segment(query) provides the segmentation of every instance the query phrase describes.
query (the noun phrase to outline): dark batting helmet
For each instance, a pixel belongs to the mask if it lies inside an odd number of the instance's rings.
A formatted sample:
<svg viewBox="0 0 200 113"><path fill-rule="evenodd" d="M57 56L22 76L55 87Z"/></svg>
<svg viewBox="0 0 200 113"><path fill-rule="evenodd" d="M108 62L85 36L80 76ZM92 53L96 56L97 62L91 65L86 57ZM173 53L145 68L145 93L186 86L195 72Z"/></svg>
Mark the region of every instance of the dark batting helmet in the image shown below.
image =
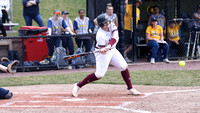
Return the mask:
<svg viewBox="0 0 200 113"><path fill-rule="evenodd" d="M106 14L102 14L97 17L97 21L99 26L102 27L105 25L103 24L109 21L107 14L106 16Z"/></svg>

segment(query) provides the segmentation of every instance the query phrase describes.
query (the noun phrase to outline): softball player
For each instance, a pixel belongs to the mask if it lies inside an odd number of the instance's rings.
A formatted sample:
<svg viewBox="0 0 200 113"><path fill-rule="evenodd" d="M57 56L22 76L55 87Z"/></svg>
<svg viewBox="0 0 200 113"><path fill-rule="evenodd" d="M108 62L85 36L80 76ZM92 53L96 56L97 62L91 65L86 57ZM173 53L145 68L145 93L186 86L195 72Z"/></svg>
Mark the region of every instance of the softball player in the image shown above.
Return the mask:
<svg viewBox="0 0 200 113"><path fill-rule="evenodd" d="M118 33L117 27L113 24L110 24L110 23L107 16L108 15L102 14L97 17L97 19L98 23L100 27L100 28L97 33L96 39L97 43L96 45L96 49L98 49L101 51L99 53L95 53L96 61L96 72L88 75L87 77L80 82L75 84L74 83L74 87L72 93L73 96L76 97L78 96L78 92L80 88L88 83L101 79L105 74L108 68L109 64L111 64L119 68L121 72L123 78L128 88L128 94L134 95L138 95L141 93L132 87L132 85L131 80L129 72L127 63L126 62L118 50L115 48L119 38Z"/></svg>
<svg viewBox="0 0 200 113"><path fill-rule="evenodd" d="M155 14L153 14L149 17L148 22L148 26L152 25L151 24L151 18L156 18L158 22L158 26L159 25L164 29L165 29L166 19L164 15L160 13L160 9L158 5L156 5L155 4L154 9Z"/></svg>
<svg viewBox="0 0 200 113"><path fill-rule="evenodd" d="M62 30L67 31L71 34L73 35L74 34L66 24L63 18L60 17L61 12L58 10L54 10L53 15L54 13L54 16L50 18L49 17L48 24L48 30L47 35L61 35L62 31ZM59 37L57 38L46 38L46 40L48 47L48 55L50 58L53 54L54 50L54 46L57 47L61 46L60 45L60 39ZM62 29L63 28L65 29Z"/></svg>
<svg viewBox="0 0 200 113"><path fill-rule="evenodd" d="M89 18L87 17L85 17L85 10L83 9L81 9L77 12L79 13L79 17L77 17L74 21L74 30L76 34L85 34L92 33L91 28L93 27L91 22ZM85 47L86 52L89 52L91 49L91 36L80 36L80 37L75 39L76 43L78 46L78 48L81 48L81 44L83 41L83 44Z"/></svg>
<svg viewBox="0 0 200 113"><path fill-rule="evenodd" d="M111 3L109 3L108 5L107 3L106 13L103 13L107 15L110 22L116 25L117 28L118 26L118 18L116 14L112 12L114 11L113 7ZM96 26L95 25L95 29L99 29L98 22L97 23L97 18L95 18L93 22L94 22Z"/></svg>
<svg viewBox="0 0 200 113"><path fill-rule="evenodd" d="M62 46L67 49L67 47L69 51L69 55L75 54L74 53L74 46L72 37L66 36L68 37L65 37L61 38L62 42ZM72 21L68 18L68 14L70 14L66 11L62 11L62 17L64 20L67 26L70 27L71 31L73 31L73 26ZM63 32L64 35L70 35L70 33L68 32Z"/></svg>

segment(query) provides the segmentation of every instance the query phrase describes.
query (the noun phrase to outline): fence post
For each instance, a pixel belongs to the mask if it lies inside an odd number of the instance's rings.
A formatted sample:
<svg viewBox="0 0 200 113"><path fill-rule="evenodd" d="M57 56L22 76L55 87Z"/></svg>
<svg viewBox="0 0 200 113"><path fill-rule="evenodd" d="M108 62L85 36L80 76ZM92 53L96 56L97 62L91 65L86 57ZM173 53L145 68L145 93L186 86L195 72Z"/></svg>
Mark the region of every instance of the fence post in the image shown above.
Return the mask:
<svg viewBox="0 0 200 113"><path fill-rule="evenodd" d="M22 35L22 71L24 72L25 71L24 62L24 37Z"/></svg>

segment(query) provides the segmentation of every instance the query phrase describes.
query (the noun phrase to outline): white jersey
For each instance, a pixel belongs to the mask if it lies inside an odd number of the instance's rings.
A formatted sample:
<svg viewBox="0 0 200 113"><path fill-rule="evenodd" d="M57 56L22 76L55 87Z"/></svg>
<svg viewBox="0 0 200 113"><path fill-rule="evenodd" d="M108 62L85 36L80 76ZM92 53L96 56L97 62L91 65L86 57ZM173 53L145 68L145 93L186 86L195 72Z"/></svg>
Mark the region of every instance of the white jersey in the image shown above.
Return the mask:
<svg viewBox="0 0 200 113"><path fill-rule="evenodd" d="M101 28L98 30L96 37L97 44L96 45L97 48L104 47L108 45L111 39L112 38L114 38L112 36L114 31L118 30L117 29L117 27L113 24L111 22L110 26L109 31L106 31ZM117 41L112 47L113 48L115 48L117 44L118 40Z"/></svg>

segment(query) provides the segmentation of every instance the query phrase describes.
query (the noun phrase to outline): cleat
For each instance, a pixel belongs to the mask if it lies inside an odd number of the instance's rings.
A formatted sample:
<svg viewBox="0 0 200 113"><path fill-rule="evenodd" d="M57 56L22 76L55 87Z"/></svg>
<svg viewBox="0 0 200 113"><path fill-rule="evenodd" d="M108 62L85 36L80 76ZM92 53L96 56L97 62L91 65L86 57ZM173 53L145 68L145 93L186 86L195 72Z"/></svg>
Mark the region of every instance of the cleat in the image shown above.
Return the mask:
<svg viewBox="0 0 200 113"><path fill-rule="evenodd" d="M128 91L128 95L136 95L137 96L141 94L140 92L133 88L129 90Z"/></svg>
<svg viewBox="0 0 200 113"><path fill-rule="evenodd" d="M81 87L77 86L77 83L75 83L72 91L72 96L74 97L78 97L78 92L80 88Z"/></svg>
<svg viewBox="0 0 200 113"><path fill-rule="evenodd" d="M155 64L155 58L151 58L151 59L150 63L153 64Z"/></svg>
<svg viewBox="0 0 200 113"><path fill-rule="evenodd" d="M6 99L11 99L13 95L13 93L9 91L6 95L5 98Z"/></svg>
<svg viewBox="0 0 200 113"><path fill-rule="evenodd" d="M169 61L166 57L166 59L163 59L163 62L169 63Z"/></svg>

